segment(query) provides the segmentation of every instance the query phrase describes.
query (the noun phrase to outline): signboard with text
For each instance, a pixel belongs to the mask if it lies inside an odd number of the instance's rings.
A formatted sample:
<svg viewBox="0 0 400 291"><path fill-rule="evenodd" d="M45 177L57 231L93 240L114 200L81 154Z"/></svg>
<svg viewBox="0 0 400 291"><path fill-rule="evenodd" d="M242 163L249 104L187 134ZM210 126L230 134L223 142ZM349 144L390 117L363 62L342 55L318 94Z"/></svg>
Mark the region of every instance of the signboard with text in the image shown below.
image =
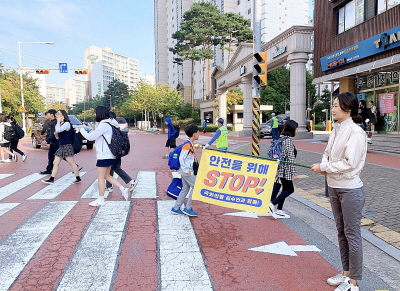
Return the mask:
<svg viewBox="0 0 400 291"><path fill-rule="evenodd" d="M386 114L393 113L394 111L395 97L395 93L389 93L385 94L380 94L379 97L379 105L380 113L383 114L388 113Z"/></svg>
<svg viewBox="0 0 400 291"><path fill-rule="evenodd" d="M246 211L262 214L267 214L278 164L277 162L210 150L203 150L200 165L193 192L193 199L220 206Z"/></svg>
<svg viewBox="0 0 400 291"><path fill-rule="evenodd" d="M400 26L398 26L393 28L372 37L364 40L320 58L321 66L322 71L325 71L371 56L393 48L400 47Z"/></svg>

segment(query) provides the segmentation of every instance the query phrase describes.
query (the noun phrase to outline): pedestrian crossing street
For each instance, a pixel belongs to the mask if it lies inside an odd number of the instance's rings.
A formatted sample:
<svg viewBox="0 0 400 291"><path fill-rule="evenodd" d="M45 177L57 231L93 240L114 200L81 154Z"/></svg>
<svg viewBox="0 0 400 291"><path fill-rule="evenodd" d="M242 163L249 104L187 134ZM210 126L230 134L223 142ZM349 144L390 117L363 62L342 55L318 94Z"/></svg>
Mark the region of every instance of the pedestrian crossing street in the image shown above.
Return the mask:
<svg viewBox="0 0 400 291"><path fill-rule="evenodd" d="M115 280L115 273L119 265L119 261L132 204L134 200L128 201L107 201L105 205L96 209L94 215L76 246L54 288L48 290L111 290ZM36 201L45 201L44 205L33 214L23 219L21 223L0 239L0 291L9 290L16 283L29 262L35 259L35 255L64 219L68 218L73 209L78 206L78 201L51 201L72 185L73 174L69 173L56 180L54 184L46 186L32 195L23 203L0 203L0 224L7 222L1 219L7 214L11 214L24 204ZM157 237L157 246L159 253L157 261L160 272L160 280L161 290L213 290L210 278L206 267L189 216L173 216L169 211L175 202L171 200L160 200L156 202L158 230ZM131 199L152 199L157 198L157 192L156 173L142 171L137 174L138 185L132 194ZM0 200L8 197L43 178L40 174L31 174L5 186L1 181L13 174L0 174L0 181ZM95 198L97 194L97 179L84 191L80 198ZM176 177L176 172L171 175Z"/></svg>

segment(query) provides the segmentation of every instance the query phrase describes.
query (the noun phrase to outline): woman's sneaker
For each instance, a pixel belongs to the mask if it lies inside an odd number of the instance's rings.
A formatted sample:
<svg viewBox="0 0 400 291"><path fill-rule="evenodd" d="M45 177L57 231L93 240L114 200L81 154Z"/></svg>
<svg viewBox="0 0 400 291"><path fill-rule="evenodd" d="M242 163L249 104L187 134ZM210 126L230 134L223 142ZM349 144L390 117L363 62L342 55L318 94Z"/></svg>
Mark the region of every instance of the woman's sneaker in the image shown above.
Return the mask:
<svg viewBox="0 0 400 291"><path fill-rule="evenodd" d="M359 291L359 287L358 286L354 286L351 282L350 278L346 277L344 282L343 282L333 291Z"/></svg>
<svg viewBox="0 0 400 291"><path fill-rule="evenodd" d="M138 181L134 180L135 181L131 183L130 186L129 191L132 192L136 187L138 183Z"/></svg>
<svg viewBox="0 0 400 291"><path fill-rule="evenodd" d="M276 219L277 218L275 213L276 211L275 205L274 205L271 203L270 202L269 208L269 212L271 215L272 216Z"/></svg>
<svg viewBox="0 0 400 291"><path fill-rule="evenodd" d="M290 218L290 215L289 215L283 211L281 210L277 210L275 211L275 215L276 217L274 218Z"/></svg>
<svg viewBox="0 0 400 291"><path fill-rule="evenodd" d="M27 158L27 156L25 153L22 157L22 160L24 163Z"/></svg>
<svg viewBox="0 0 400 291"><path fill-rule="evenodd" d="M122 195L127 202L129 198L129 188L125 188L122 192Z"/></svg>
<svg viewBox="0 0 400 291"><path fill-rule="evenodd" d="M334 276L327 279L327 284L328 284L332 286L338 286L342 283L345 282L347 277L342 274L338 274Z"/></svg>
<svg viewBox="0 0 400 291"><path fill-rule="evenodd" d="M18 161L18 156L15 154L12 155L12 160L16 162Z"/></svg>
<svg viewBox="0 0 400 291"><path fill-rule="evenodd" d="M101 201L98 199L95 200L89 203L90 206L95 206L93 207L101 206L105 205L105 201Z"/></svg>

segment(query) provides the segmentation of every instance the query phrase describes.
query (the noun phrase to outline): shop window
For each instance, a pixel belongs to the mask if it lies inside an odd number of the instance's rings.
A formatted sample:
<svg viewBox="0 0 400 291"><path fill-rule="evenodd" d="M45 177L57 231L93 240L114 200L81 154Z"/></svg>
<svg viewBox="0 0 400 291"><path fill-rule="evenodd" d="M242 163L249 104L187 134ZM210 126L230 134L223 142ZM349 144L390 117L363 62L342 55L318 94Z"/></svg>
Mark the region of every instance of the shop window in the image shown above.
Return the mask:
<svg viewBox="0 0 400 291"><path fill-rule="evenodd" d="M382 13L391 8L400 4L400 1L398 0L377 0L377 14L378 14Z"/></svg>
<svg viewBox="0 0 400 291"><path fill-rule="evenodd" d="M339 9L338 14L338 25L337 29L339 34L363 22L364 21L365 7L366 2L371 2L368 0L353 0L348 3Z"/></svg>

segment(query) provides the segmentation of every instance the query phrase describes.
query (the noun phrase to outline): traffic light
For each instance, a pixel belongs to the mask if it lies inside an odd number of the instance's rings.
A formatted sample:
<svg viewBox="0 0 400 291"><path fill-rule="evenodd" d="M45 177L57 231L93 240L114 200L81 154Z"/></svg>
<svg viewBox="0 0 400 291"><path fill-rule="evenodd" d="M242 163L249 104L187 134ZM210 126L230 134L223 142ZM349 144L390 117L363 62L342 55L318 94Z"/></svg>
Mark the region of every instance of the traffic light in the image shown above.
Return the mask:
<svg viewBox="0 0 400 291"><path fill-rule="evenodd" d="M258 63L254 65L254 69L257 71L257 75L253 77L259 85L259 87L263 87L267 86L267 52L259 52L255 54L254 55L255 59L259 62Z"/></svg>
<svg viewBox="0 0 400 291"><path fill-rule="evenodd" d="M46 69L36 69L36 74L50 74L50 70Z"/></svg>
<svg viewBox="0 0 400 291"><path fill-rule="evenodd" d="M75 74L80 74L87 75L88 73L88 71L86 70L75 70Z"/></svg>

